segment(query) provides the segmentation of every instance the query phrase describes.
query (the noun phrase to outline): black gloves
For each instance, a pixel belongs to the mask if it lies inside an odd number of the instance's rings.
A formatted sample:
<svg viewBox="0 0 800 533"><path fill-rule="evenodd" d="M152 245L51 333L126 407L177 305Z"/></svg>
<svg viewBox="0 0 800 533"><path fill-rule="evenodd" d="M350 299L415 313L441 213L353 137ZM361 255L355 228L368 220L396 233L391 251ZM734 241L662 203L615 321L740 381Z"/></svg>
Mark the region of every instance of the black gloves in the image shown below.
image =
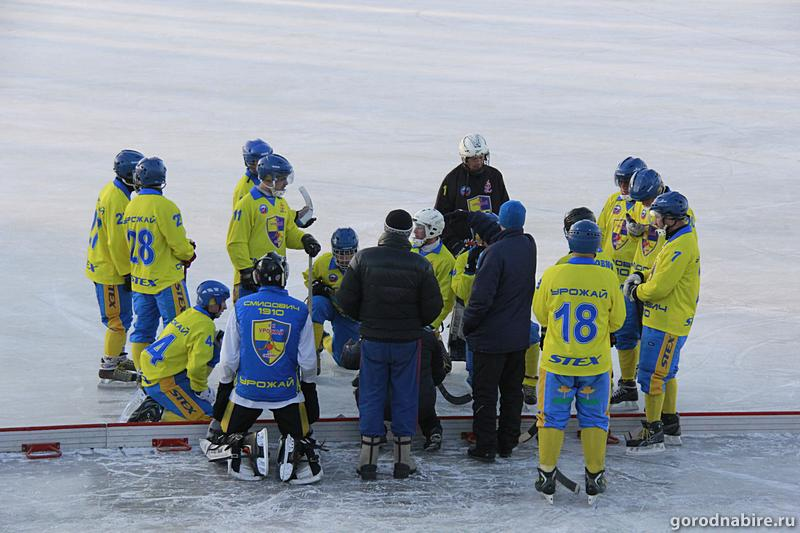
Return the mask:
<svg viewBox="0 0 800 533"><path fill-rule="evenodd" d="M542 327L540 331L540 337L539 342L540 350L544 350L544 344L547 328Z"/></svg>
<svg viewBox="0 0 800 533"><path fill-rule="evenodd" d="M443 215L446 225L451 224L465 224L467 220L468 211L460 209Z"/></svg>
<svg viewBox="0 0 800 533"><path fill-rule="evenodd" d="M258 286L254 278L254 267L251 267L240 270L240 275L241 279L240 283L242 288L249 291L254 291L258 290Z"/></svg>
<svg viewBox="0 0 800 533"><path fill-rule="evenodd" d="M333 294L333 288L325 284L320 280L314 280L311 287L313 296L323 296L331 298Z"/></svg>
<svg viewBox="0 0 800 533"><path fill-rule="evenodd" d="M123 276L123 284L128 292L131 292L132 288L131 274L128 274Z"/></svg>
<svg viewBox="0 0 800 533"><path fill-rule="evenodd" d="M616 345L616 337L614 333L611 333L610 336L610 346L613 347Z"/></svg>
<svg viewBox="0 0 800 533"><path fill-rule="evenodd" d="M317 240L313 236L309 234L305 234L301 239L305 251L309 256L313 257L317 256L321 250L321 246Z"/></svg>
<svg viewBox="0 0 800 533"><path fill-rule="evenodd" d="M480 255L484 248L479 246L475 246L468 252L468 256L467 261L465 268L465 274L475 274L477 266L477 262Z"/></svg>

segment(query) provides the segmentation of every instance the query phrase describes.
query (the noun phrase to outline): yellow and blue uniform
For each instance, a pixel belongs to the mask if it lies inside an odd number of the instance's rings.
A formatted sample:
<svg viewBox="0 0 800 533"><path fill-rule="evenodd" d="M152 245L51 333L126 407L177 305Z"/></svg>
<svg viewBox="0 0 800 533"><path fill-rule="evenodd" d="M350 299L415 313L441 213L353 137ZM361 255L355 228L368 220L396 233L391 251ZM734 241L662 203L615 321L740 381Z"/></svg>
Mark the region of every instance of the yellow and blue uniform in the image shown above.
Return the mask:
<svg viewBox="0 0 800 533"><path fill-rule="evenodd" d="M455 260L451 252L445 247L440 239L432 249L427 252L424 247L413 247L412 252L417 253L424 257L430 262L432 266L439 285L440 291L444 304L441 312L431 325L435 332L438 330L444 320L452 310L455 302L455 296L452 289L452 279L454 275L454 268Z"/></svg>
<svg viewBox="0 0 800 533"><path fill-rule="evenodd" d="M359 323L341 313L332 300L326 296L316 295L312 299L312 320L315 337L315 346L319 347L323 339L323 324L327 321L331 322L333 332L331 345L325 347L332 355L336 363L340 365L342 349L348 340L358 341L359 335ZM314 262L312 266L312 280L319 280L335 292L340 286L345 272L340 269L336 263L335 258L331 252L327 252L320 255ZM303 275L306 286L308 286L308 272L304 270Z"/></svg>
<svg viewBox="0 0 800 533"><path fill-rule="evenodd" d="M251 173L249 169L246 169L246 171L238 181L234 189L233 196L232 209L235 210L237 202L249 193L251 189L255 186L257 187L260 183L257 173Z"/></svg>
<svg viewBox="0 0 800 533"><path fill-rule="evenodd" d="M650 395L661 395L667 382L674 378L678 368L680 352L692 326L699 296L700 274L700 252L695 228L689 223L667 239L650 270L645 282L636 288L636 298L644 303L643 317L642 346L639 367L638 380L644 393Z"/></svg>
<svg viewBox="0 0 800 533"><path fill-rule="evenodd" d="M132 321L132 303L131 294L124 284L124 276L130 273L124 216L125 210L130 201L131 190L117 177L104 186L98 197L90 231L85 274L94 284L102 322L106 327L104 347L104 354L109 357L116 357L124 351L127 333Z"/></svg>
<svg viewBox="0 0 800 533"><path fill-rule="evenodd" d="M131 336L133 361L139 369L139 355L142 349L155 340L160 318L165 327L178 314L186 310L190 305L184 277L184 262L194 257L194 248L187 237L180 210L174 203L163 196L160 190L145 188L127 206L124 217L128 241L133 295L133 304L136 315L134 330Z"/></svg>
<svg viewBox="0 0 800 533"><path fill-rule="evenodd" d="M305 235L296 225L294 212L283 198L270 196L257 187L253 187L235 206L228 230L226 245L228 253L235 270L234 283L240 284L240 270L253 267L255 261L272 250L282 256L286 256L286 248L303 249L301 238ZM240 286L239 298L253 291L244 291Z"/></svg>
<svg viewBox="0 0 800 533"><path fill-rule="evenodd" d="M212 414L212 405L197 395L209 389L207 381L214 359L214 349L215 327L212 319L206 310L200 307L194 307L186 310L173 319L164 329L158 340L146 347L141 356L141 368L143 375L143 387L145 392L174 416L165 418L176 420L199 420L206 419Z"/></svg>
<svg viewBox="0 0 800 533"><path fill-rule="evenodd" d="M602 249L598 249L594 259L595 263L599 266L615 271L615 269L613 261L609 255L605 253ZM567 254L556 261L556 265L566 264L569 260L573 258L572 253Z"/></svg>
<svg viewBox="0 0 800 533"><path fill-rule="evenodd" d="M537 319L547 330L539 369L537 426L539 426L540 464L548 467L556 465L563 441L563 432L568 422L572 403L575 399L587 468L591 472L598 472L604 469L606 438L611 382L610 334L619 328L625 317L623 298L615 273L610 269L598 265L592 257L573 257L564 264L551 266L544 273L534 297L533 308Z"/></svg>

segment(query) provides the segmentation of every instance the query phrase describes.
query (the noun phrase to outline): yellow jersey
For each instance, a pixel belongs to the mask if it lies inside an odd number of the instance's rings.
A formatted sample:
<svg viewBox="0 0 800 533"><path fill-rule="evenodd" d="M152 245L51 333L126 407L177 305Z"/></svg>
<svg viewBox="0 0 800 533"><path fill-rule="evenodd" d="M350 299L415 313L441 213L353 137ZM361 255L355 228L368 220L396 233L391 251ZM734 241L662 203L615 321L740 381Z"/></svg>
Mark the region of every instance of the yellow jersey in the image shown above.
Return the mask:
<svg viewBox="0 0 800 533"><path fill-rule="evenodd" d="M336 291L340 286L345 273L339 268L332 253L328 252L319 255L312 265L312 280L319 280ZM304 269L303 274L306 287L308 287L308 271Z"/></svg>
<svg viewBox="0 0 800 533"><path fill-rule="evenodd" d="M204 392L208 387L207 380L211 370L208 364L213 358L215 330L214 322L204 309L197 307L192 307L176 316L164 329L158 339L143 351L141 357L141 369L145 378L152 383L164 378L170 377L185 371L190 381L191 389L196 392Z"/></svg>
<svg viewBox="0 0 800 533"><path fill-rule="evenodd" d="M282 256L286 256L286 248L303 249L301 240L304 234L295 224L295 213L284 199L267 195L257 187L253 187L236 205L229 226L226 243L228 253L235 270L234 283L240 283L240 270L253 267L255 261L272 250Z"/></svg>
<svg viewBox="0 0 800 533"><path fill-rule="evenodd" d="M163 196L160 190L145 188L127 206L124 216L129 251L130 269L133 291L146 294L155 294L184 278L183 261L191 259L194 254L194 248L187 237L180 210L173 202Z"/></svg>
<svg viewBox="0 0 800 533"><path fill-rule="evenodd" d="M636 296L644 303L643 318L643 325L678 336L687 336L692 325L699 297L700 277L700 255L696 229L689 223L669 238L661 249L645 281L636 290Z"/></svg>
<svg viewBox="0 0 800 533"><path fill-rule="evenodd" d="M642 205L632 200L626 200L618 191L608 197L597 220L598 225L601 229L603 236L601 244L601 248L606 251L613 261L619 282L622 283L632 271L632 263L637 245L641 238L628 235L626 214L635 219L634 215Z"/></svg>
<svg viewBox="0 0 800 533"><path fill-rule="evenodd" d="M604 268L607 268L611 270L616 272L615 266L613 260L601 249L596 252L594 260L595 264L596 264ZM570 253L557 260L555 264L558 265L567 263L569 260L573 258L573 255Z"/></svg>
<svg viewBox="0 0 800 533"><path fill-rule="evenodd" d="M533 308L537 320L542 327L547 329L540 364L546 371L561 375L580 376L597 375L611 370L610 333L619 329L625 320L625 305L617 277L612 270L596 265L594 258L572 257L565 263L547 268L534 295Z"/></svg>
<svg viewBox="0 0 800 533"><path fill-rule="evenodd" d="M234 209L239 200L245 196L255 186L259 185L260 181L256 175L251 176L248 168L238 181L234 189L233 198L232 209Z"/></svg>
<svg viewBox="0 0 800 533"><path fill-rule="evenodd" d="M454 263L453 274L451 284L451 288L456 298L460 299L462 303L466 304L469 300L475 278L475 274L469 274L465 273L466 266L470 249L468 248L459 254Z"/></svg>
<svg viewBox="0 0 800 533"><path fill-rule="evenodd" d="M455 260L451 252L445 247L440 239L437 245L431 251L426 252L420 247L412 247L412 252L420 254L428 260L432 266L439 285L440 291L444 305L440 314L431 324L432 328L436 330L440 327L443 321L450 313L454 305L455 297L451 285L454 272L454 268Z"/></svg>
<svg viewBox="0 0 800 533"><path fill-rule="evenodd" d="M130 191L122 181L117 178L104 186L97 199L93 221L90 231L86 267L86 276L95 283L107 285L119 285L123 283L123 277L131 272L124 216L126 208L130 202Z"/></svg>
<svg viewBox="0 0 800 533"><path fill-rule="evenodd" d="M646 277L656 259L666 240L664 233L658 231L654 224L649 211L650 208L638 203L633 217L636 222L646 225L645 232L639 240L632 263L633 271L641 272ZM694 214L690 207L688 214L691 226L694 226Z"/></svg>

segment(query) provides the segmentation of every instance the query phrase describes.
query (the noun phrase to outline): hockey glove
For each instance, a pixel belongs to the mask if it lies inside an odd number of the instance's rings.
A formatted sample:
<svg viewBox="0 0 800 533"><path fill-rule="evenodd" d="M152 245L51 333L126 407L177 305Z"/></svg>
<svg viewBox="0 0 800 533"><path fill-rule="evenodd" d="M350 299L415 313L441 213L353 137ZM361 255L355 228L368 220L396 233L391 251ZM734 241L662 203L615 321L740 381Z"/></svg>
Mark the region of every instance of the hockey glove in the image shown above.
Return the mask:
<svg viewBox="0 0 800 533"><path fill-rule="evenodd" d="M126 274L128 275L123 276L123 284L125 288L128 292L131 292L132 288L132 279L130 274Z"/></svg>
<svg viewBox="0 0 800 533"><path fill-rule="evenodd" d="M468 211L461 209L459 209L443 215L446 224L462 224L466 223L467 219Z"/></svg>
<svg viewBox="0 0 800 533"><path fill-rule="evenodd" d="M465 274L474 275L476 271L478 259L484 248L477 246L471 249L468 253L467 261L464 272Z"/></svg>
<svg viewBox="0 0 800 533"><path fill-rule="evenodd" d="M546 327L542 327L540 331L539 344L540 350L544 350L544 343L547 329Z"/></svg>
<svg viewBox="0 0 800 533"><path fill-rule="evenodd" d="M623 294L629 301L634 302L637 300L636 294L636 289L640 284L644 282L644 275L640 272L634 272L628 276L623 284Z"/></svg>
<svg viewBox="0 0 800 533"><path fill-rule="evenodd" d="M610 346L613 347L616 345L616 337L614 333L610 333Z"/></svg>
<svg viewBox="0 0 800 533"><path fill-rule="evenodd" d="M312 296L323 296L331 299L333 293L333 289L320 280L314 280L312 284Z"/></svg>
<svg viewBox="0 0 800 533"><path fill-rule="evenodd" d="M240 275L241 279L240 283L242 288L249 291L258 291L258 286L254 278L254 267L251 267L240 270Z"/></svg>
<svg viewBox="0 0 800 533"><path fill-rule="evenodd" d="M309 256L313 257L317 256L321 250L321 246L317 240L310 234L305 234L301 239L305 251Z"/></svg>
<svg viewBox="0 0 800 533"><path fill-rule="evenodd" d="M626 226L628 234L634 237L641 237L644 233L647 226L646 224L641 224L634 221L632 217L628 214L626 214Z"/></svg>
<svg viewBox="0 0 800 533"><path fill-rule="evenodd" d="M194 254L187 260L181 261L185 268L188 268L193 262L196 258L196 253L192 253ZM193 249L196 249L196 244L193 240L189 239L189 243L190 243Z"/></svg>

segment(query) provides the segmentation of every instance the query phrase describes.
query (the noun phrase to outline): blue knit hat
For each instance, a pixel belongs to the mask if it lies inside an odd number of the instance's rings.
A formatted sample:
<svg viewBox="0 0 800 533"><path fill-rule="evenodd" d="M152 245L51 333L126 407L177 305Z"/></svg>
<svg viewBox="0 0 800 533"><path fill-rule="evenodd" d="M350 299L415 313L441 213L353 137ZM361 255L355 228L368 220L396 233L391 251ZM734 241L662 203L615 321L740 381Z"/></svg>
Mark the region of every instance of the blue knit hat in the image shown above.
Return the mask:
<svg viewBox="0 0 800 533"><path fill-rule="evenodd" d="M526 216L526 210L522 203L516 200L509 200L501 206L499 214L499 222L502 227L508 229L521 229L523 228Z"/></svg>

